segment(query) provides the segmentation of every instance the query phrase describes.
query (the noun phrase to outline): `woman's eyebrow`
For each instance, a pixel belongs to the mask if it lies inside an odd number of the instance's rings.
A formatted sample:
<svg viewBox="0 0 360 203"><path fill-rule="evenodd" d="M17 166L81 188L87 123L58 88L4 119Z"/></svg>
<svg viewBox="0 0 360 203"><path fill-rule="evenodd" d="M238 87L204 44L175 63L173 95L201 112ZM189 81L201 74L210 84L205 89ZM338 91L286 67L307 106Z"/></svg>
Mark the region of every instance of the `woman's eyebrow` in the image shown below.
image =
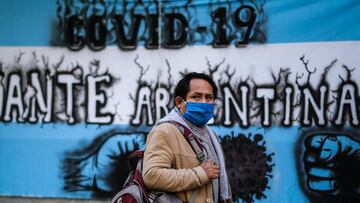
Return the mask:
<svg viewBox="0 0 360 203"><path fill-rule="evenodd" d="M212 95L212 93L208 93L198 92L194 91L193 94L197 94L206 95Z"/></svg>

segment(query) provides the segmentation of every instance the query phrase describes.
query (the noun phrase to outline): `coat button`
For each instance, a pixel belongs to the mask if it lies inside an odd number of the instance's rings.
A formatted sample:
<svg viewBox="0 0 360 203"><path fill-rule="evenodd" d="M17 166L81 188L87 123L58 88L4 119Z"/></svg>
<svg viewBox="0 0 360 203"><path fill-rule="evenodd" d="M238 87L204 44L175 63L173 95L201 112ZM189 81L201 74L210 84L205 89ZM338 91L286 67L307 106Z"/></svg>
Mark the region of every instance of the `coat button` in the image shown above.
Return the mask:
<svg viewBox="0 0 360 203"><path fill-rule="evenodd" d="M206 201L208 203L212 202L211 201L211 199L207 198Z"/></svg>

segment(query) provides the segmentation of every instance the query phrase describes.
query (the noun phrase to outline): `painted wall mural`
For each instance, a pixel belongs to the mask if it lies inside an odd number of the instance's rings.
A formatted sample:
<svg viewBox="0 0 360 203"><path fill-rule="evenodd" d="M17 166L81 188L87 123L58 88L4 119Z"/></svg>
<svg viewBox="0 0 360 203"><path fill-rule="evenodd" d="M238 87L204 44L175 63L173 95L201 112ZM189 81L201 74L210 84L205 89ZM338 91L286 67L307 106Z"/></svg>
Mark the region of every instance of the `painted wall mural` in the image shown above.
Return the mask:
<svg viewBox="0 0 360 203"><path fill-rule="evenodd" d="M174 108L172 92L177 81L183 74L194 71L208 73L220 88L214 116L208 123L218 135L224 150L234 201L243 202L360 202L360 180L358 176L360 169L360 96L359 92L360 78L360 23L360 3L349 1L334 2L292 1L283 2L267 1L159 1L155 0L101 1L77 1L59 0L45 3L39 0L30 5L35 9L21 12L31 4L18 1L7 3L1 8L0 26L5 28L0 35L0 195L80 199L110 199L122 186L129 171L127 157L132 151L145 148L146 137L154 123ZM344 8L352 8L335 16L332 14ZM11 15L8 10L14 10L17 15Z"/></svg>

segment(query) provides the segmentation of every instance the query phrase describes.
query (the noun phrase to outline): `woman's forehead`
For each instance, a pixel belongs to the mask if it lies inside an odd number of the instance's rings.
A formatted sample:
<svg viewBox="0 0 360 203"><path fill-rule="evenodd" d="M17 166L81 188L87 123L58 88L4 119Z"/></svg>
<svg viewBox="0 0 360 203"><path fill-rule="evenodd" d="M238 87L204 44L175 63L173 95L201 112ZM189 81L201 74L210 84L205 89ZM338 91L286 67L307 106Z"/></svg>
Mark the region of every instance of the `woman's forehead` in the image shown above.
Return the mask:
<svg viewBox="0 0 360 203"><path fill-rule="evenodd" d="M194 92L205 94L213 94L213 89L210 83L203 79L199 79L197 78L195 79L190 80L189 87L189 92L187 93Z"/></svg>

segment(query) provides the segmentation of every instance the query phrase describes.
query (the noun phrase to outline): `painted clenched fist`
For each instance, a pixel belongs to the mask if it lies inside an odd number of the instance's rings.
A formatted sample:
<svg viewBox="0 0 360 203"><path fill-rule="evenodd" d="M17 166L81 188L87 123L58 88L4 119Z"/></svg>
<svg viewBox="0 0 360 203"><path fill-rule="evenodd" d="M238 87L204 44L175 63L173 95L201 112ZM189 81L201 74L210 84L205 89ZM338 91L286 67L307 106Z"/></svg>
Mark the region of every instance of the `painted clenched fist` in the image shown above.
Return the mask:
<svg viewBox="0 0 360 203"><path fill-rule="evenodd" d="M323 194L332 195L349 194L357 196L360 195L360 180L359 176L360 170L360 141L347 135L326 133L328 134L314 134L306 138L305 143L306 150L304 154L304 162L307 184L309 190Z"/></svg>

